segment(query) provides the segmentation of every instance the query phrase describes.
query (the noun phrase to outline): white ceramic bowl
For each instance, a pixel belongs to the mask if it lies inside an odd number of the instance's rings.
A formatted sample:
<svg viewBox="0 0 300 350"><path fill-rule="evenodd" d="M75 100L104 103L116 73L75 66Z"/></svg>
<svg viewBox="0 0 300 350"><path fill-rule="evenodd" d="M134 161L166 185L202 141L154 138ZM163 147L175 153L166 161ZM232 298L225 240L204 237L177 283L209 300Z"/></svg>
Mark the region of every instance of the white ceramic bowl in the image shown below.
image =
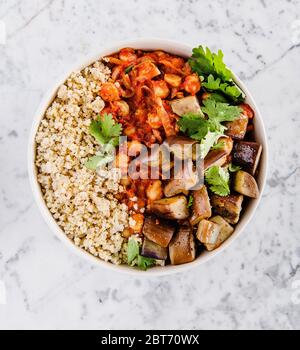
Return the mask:
<svg viewBox="0 0 300 350"><path fill-rule="evenodd" d="M161 49L167 52L184 57L189 57L192 51L192 47L186 45L175 41L156 39L142 39L119 43L111 47L100 49L97 55L88 58L81 63L68 70L66 74L59 79L45 96L35 114L29 141L28 158L28 163L29 177L34 196L38 206L46 222L53 232L71 249L79 255L87 259L93 264L117 271L124 272L134 275L166 275L190 269L206 262L228 247L243 231L253 216L261 198L266 180L268 151L267 146L267 139L262 117L258 109L252 96L242 81L236 75L234 78L236 83L240 86L247 96L246 102L251 106L255 113L254 123L255 127L255 138L263 147L263 151L260 163L259 174L257 179L260 192L260 197L257 199L252 199L242 214L241 218L232 236L228 239L217 249L211 252L204 251L194 262L182 265L175 266L169 265L165 267L157 267L144 271L139 270L125 266L118 266L103 261L95 257L83 250L79 248L68 238L57 224L47 207L43 198L40 187L37 180L37 174L35 164L35 154L36 150L35 137L40 122L45 112L55 97L59 86L64 83L71 73L76 70L80 70L102 57L118 51L124 47L131 47L137 49L152 50Z"/></svg>

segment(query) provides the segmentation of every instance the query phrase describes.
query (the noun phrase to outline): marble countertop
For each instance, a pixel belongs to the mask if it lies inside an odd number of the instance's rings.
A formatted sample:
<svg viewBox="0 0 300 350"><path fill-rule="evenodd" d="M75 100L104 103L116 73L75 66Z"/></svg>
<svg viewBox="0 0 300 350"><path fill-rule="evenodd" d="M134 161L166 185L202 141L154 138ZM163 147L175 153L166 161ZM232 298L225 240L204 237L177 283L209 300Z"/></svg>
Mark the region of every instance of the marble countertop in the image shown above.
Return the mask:
<svg viewBox="0 0 300 350"><path fill-rule="evenodd" d="M0 283L0 329L120 329L300 329L300 186L299 133L300 83L300 0L264 0L245 1L237 0L200 1L170 0L162 1L72 0L3 0L0 5ZM176 39L194 45L203 43L215 49L222 48L230 65L250 88L262 112L266 125L270 147L269 175L263 199L253 221L237 241L213 260L189 272L162 278L137 278L96 268L72 253L53 235L43 220L34 202L29 185L26 164L26 148L33 115L41 98L51 84L76 61L114 41L139 37L156 37Z"/></svg>

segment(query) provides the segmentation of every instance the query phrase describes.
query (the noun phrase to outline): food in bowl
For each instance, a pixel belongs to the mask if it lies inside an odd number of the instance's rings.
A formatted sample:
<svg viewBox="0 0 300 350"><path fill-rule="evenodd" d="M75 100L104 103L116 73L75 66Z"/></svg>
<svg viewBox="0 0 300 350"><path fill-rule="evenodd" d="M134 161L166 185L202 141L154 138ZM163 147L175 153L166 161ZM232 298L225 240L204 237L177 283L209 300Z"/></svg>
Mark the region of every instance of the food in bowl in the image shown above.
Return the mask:
<svg viewBox="0 0 300 350"><path fill-rule="evenodd" d="M260 197L256 180L262 147L255 139L253 110L245 101L245 94L233 80L233 74L224 63L222 52L213 53L207 48L200 46L195 48L190 58L180 57L160 50L148 51L126 48L103 58L79 72L73 73L59 89L55 98L43 117L36 135L36 157L37 177L46 204L55 220L68 237L79 247L100 259L116 264L127 264L144 270L154 266L177 265L192 262L205 250L213 251L232 235L247 201Z"/></svg>

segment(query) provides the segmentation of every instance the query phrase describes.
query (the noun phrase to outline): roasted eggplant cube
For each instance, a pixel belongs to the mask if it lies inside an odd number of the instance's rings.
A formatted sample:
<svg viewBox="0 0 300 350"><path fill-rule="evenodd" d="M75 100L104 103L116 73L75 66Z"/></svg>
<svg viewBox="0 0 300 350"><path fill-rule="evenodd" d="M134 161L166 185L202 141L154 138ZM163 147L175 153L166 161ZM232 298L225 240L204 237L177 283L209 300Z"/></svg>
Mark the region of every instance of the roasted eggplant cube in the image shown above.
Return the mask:
<svg viewBox="0 0 300 350"><path fill-rule="evenodd" d="M233 163L240 166L246 171L253 175L254 175L258 166L260 158L262 151L262 147L259 143L253 142L239 141L235 143L232 154L233 158Z"/></svg>
<svg viewBox="0 0 300 350"><path fill-rule="evenodd" d="M235 120L234 121L225 123L225 125L227 128L226 132L225 133L226 135L231 137L234 139L243 140L247 131L247 128L249 119L247 115L243 114L241 114L240 117Z"/></svg>
<svg viewBox="0 0 300 350"><path fill-rule="evenodd" d="M224 197L216 195L212 195L211 197L211 201L212 207L213 207L215 212L220 215L230 223L235 224L239 221L241 209L242 209L243 196L242 195L230 194L232 195L224 196Z"/></svg>
<svg viewBox="0 0 300 350"><path fill-rule="evenodd" d="M181 116L188 113L198 113L202 115L204 115L203 114L201 110L199 102L196 96L189 96L187 97L182 97L184 98L174 100L170 102L171 107L173 112L178 115Z"/></svg>
<svg viewBox="0 0 300 350"><path fill-rule="evenodd" d="M159 260L166 260L168 256L168 249L164 247L162 247L154 242L151 241L146 238L145 238L142 246L141 255L145 257L151 258Z"/></svg>
<svg viewBox="0 0 300 350"><path fill-rule="evenodd" d="M224 150L211 150L207 155L204 160L204 170L206 170L211 167L214 166L222 166L226 164L228 159L228 155L226 151Z"/></svg>
<svg viewBox="0 0 300 350"><path fill-rule="evenodd" d="M187 198L183 195L180 195L169 198L164 198L153 202L149 204L148 209L149 212L157 215L163 218L174 220L182 220L187 219L189 215L189 211L187 207Z"/></svg>
<svg viewBox="0 0 300 350"><path fill-rule="evenodd" d="M221 226L217 224L207 220L201 220L198 226L196 236L201 243L206 244L215 244L220 233L221 227Z"/></svg>
<svg viewBox="0 0 300 350"><path fill-rule="evenodd" d="M196 190L192 191L193 201L192 210L192 214L190 220L191 225L195 225L201 221L202 219L209 218L212 214L210 201L206 186L204 185L198 190Z"/></svg>
<svg viewBox="0 0 300 350"><path fill-rule="evenodd" d="M211 251L217 248L225 241L231 236L234 231L234 229L225 219L220 216L216 216L212 218L209 221L219 226L220 227L220 231L216 241L214 245L209 243L205 244L206 250Z"/></svg>
<svg viewBox="0 0 300 350"><path fill-rule="evenodd" d="M164 195L167 197L171 197L181 193L186 193L187 189L186 188L186 184L185 179L172 179L168 181L164 188Z"/></svg>
<svg viewBox="0 0 300 350"><path fill-rule="evenodd" d="M218 150L226 152L227 156L228 154L229 156L232 151L233 147L233 141L231 137L227 137L223 136L225 137L221 137L218 139L218 143L222 145L221 146Z"/></svg>
<svg viewBox="0 0 300 350"><path fill-rule="evenodd" d="M259 191L257 183L253 176L248 173L244 171L239 171L235 174L234 185L234 190L239 193L245 196L252 198L258 198L259 196Z"/></svg>
<svg viewBox="0 0 300 350"><path fill-rule="evenodd" d="M147 217L146 217L144 222L143 233L145 237L159 245L166 248L169 244L172 238L175 231L175 227L173 223L169 221L159 218L153 216L149 216Z"/></svg>
<svg viewBox="0 0 300 350"><path fill-rule="evenodd" d="M185 223L181 225L178 231L172 239L169 246L169 254L170 260L172 265L177 265L192 262L195 258L196 253L195 252L195 242L192 228L189 223Z"/></svg>
<svg viewBox="0 0 300 350"><path fill-rule="evenodd" d="M173 153L176 158L181 159L185 159L192 158L193 154L194 147L197 143L197 141L193 139L183 136L178 135L176 136L171 136L166 139L165 144L170 152Z"/></svg>
<svg viewBox="0 0 300 350"><path fill-rule="evenodd" d="M174 174L174 178L168 181L164 188L164 193L166 197L172 197L180 193L185 193L196 186L198 184L199 180L199 174L195 169L191 159L189 164L188 162L185 166L178 170L176 174Z"/></svg>

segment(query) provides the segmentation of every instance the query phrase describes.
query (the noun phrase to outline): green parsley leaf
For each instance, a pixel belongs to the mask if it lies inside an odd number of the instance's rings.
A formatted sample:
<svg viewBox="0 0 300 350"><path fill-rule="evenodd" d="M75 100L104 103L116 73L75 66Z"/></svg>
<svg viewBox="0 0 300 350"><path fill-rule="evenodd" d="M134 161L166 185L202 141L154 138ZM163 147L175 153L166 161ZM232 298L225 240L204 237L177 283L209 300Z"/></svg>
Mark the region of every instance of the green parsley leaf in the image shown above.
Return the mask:
<svg viewBox="0 0 300 350"><path fill-rule="evenodd" d="M193 196L191 195L190 194L188 201L188 203L187 208L188 208L192 207L194 200Z"/></svg>
<svg viewBox="0 0 300 350"><path fill-rule="evenodd" d="M211 52L209 48L206 48L202 46L197 47L199 48L194 48L192 56L189 63L193 71L198 73L198 75L207 76L212 75L216 77L219 77L225 82L231 81L233 76L231 70L227 67L223 61L223 53L220 49L217 54Z"/></svg>
<svg viewBox="0 0 300 350"><path fill-rule="evenodd" d="M229 82L224 82L223 84L220 78L216 78L211 74L207 77L207 82L203 82L202 84L207 90L214 91L219 91L231 98L233 101L237 102L241 102L245 99L245 95L241 89L233 82L227 83Z"/></svg>
<svg viewBox="0 0 300 350"><path fill-rule="evenodd" d="M129 237L127 248L127 261L128 265L131 265L134 260L138 257L139 253L139 245L137 241L135 239L131 237L130 239Z"/></svg>
<svg viewBox="0 0 300 350"><path fill-rule="evenodd" d="M122 125L115 122L111 114L104 114L103 117L99 117L98 120L95 120L91 122L89 129L91 135L101 144L105 144L110 143L114 145L114 146L118 145L118 139L121 134L122 129Z"/></svg>
<svg viewBox="0 0 300 350"><path fill-rule="evenodd" d="M205 171L205 180L209 186L211 191L220 196L226 196L230 194L229 182L230 178L228 170L224 168L218 166L214 166Z"/></svg>
<svg viewBox="0 0 300 350"><path fill-rule="evenodd" d="M238 171L241 170L241 167L233 164L231 162L228 167L228 170L233 173Z"/></svg>
<svg viewBox="0 0 300 350"><path fill-rule="evenodd" d="M137 262L138 269L139 268L143 270L147 270L150 266L151 267L155 265L155 259L144 257L140 255L138 255Z"/></svg>

